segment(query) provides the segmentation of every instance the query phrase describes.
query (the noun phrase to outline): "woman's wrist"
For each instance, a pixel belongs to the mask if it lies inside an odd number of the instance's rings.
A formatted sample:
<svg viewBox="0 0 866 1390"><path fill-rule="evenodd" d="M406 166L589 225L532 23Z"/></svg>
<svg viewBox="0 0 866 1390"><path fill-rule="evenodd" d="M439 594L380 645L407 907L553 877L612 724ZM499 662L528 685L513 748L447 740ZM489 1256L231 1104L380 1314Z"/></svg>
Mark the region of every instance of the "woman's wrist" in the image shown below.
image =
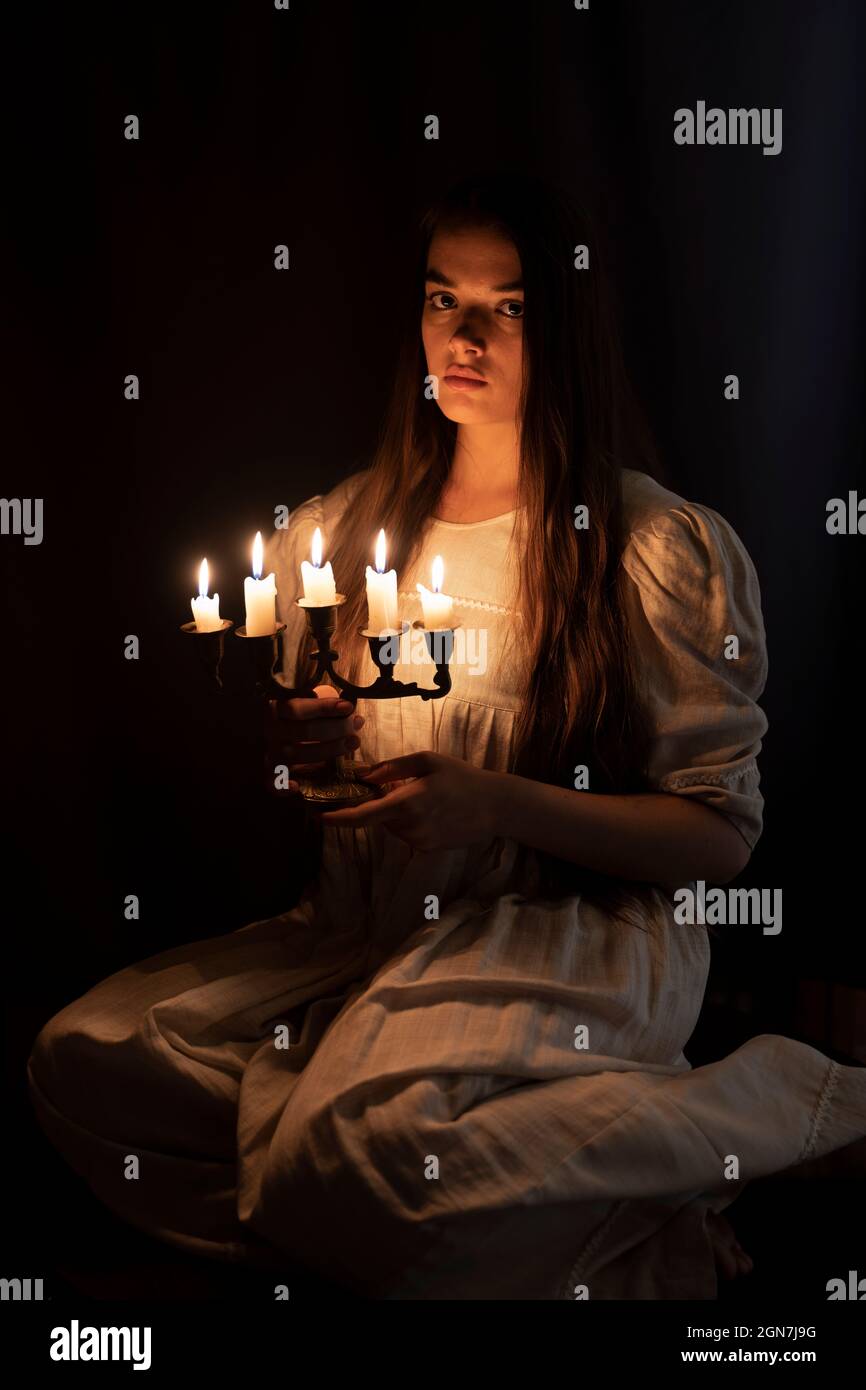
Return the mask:
<svg viewBox="0 0 866 1390"><path fill-rule="evenodd" d="M491 837L513 838L513 795L516 778L514 774L487 770L486 776L489 780L487 805L488 827Z"/></svg>
<svg viewBox="0 0 866 1390"><path fill-rule="evenodd" d="M583 814L583 808L578 811L574 793L565 788L552 786L516 773L502 772L488 772L491 782L487 805L487 811L492 834L539 848L547 841L547 834L539 833L545 821L549 822L552 815L555 819L557 829L561 834L563 821L575 823Z"/></svg>

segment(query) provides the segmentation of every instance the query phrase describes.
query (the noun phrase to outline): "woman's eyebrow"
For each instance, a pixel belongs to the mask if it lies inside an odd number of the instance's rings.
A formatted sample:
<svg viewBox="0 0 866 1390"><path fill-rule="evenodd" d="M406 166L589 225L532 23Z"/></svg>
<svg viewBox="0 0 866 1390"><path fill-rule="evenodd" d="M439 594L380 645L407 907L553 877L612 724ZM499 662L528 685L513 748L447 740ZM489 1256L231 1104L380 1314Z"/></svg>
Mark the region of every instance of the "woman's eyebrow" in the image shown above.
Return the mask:
<svg viewBox="0 0 866 1390"><path fill-rule="evenodd" d="M451 280L438 269L431 266L426 269L425 281L438 283L449 288L457 288L456 283ZM522 280L518 280L490 287L492 291L498 293L521 290L524 288Z"/></svg>

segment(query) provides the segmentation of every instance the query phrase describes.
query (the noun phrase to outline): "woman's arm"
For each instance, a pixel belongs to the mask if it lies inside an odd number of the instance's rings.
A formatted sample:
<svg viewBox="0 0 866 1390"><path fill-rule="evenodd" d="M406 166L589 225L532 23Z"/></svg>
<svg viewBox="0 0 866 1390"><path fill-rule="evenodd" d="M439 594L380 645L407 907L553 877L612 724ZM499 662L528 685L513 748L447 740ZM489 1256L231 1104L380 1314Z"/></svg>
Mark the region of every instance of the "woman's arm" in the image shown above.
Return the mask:
<svg viewBox="0 0 866 1390"><path fill-rule="evenodd" d="M552 786L514 774L490 772L490 811L495 833L554 854L581 867L630 880L678 884L700 878L720 885L735 877L746 865L752 852L736 828L723 814L702 803L669 793L603 795Z"/></svg>
<svg viewBox="0 0 866 1390"><path fill-rule="evenodd" d="M365 770L364 780L380 784L399 783L382 797L355 807L320 813L322 824L356 826L381 823L416 849L426 851L483 843L498 834L598 872L630 880L677 886L699 878L715 883L724 883L741 872L751 855L748 845L727 817L704 804L673 794L602 795L552 786L514 774L481 769L457 757L426 751L395 757Z"/></svg>

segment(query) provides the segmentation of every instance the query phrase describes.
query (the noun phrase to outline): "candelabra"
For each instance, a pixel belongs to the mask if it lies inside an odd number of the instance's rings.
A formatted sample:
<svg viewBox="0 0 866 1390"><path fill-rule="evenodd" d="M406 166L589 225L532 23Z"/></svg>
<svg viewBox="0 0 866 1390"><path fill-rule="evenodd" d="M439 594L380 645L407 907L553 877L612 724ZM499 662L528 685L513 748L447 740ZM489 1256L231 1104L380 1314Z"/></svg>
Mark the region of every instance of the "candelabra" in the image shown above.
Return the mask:
<svg viewBox="0 0 866 1390"><path fill-rule="evenodd" d="M304 612L317 648L310 654L316 668L305 685L293 688L276 679L276 672L282 669L282 644L287 624L279 623L273 632L263 636L249 635L244 627L237 628L234 635L243 639L250 653L255 693L263 699L281 702L291 698L315 696L314 688L326 674L342 698L391 699L417 696L426 701L444 697L451 689L450 661L452 656L454 632L461 624L428 630L422 622L401 621L398 629L357 630L368 641L371 657L379 673L374 681L365 687L349 681L334 668L340 654L331 645L338 607L346 601L346 595L337 594L335 604L313 605L301 597L294 601ZM298 783L305 805L312 811L360 804L383 795L385 787L365 782L352 759L337 754L324 760L321 770L293 769L293 779ZM411 628L422 631L429 656L437 670L432 689L396 679L393 671L395 646ZM195 622L184 623L180 630L197 638L202 659L221 689L225 635L235 626L231 620L223 619L219 628L200 633Z"/></svg>

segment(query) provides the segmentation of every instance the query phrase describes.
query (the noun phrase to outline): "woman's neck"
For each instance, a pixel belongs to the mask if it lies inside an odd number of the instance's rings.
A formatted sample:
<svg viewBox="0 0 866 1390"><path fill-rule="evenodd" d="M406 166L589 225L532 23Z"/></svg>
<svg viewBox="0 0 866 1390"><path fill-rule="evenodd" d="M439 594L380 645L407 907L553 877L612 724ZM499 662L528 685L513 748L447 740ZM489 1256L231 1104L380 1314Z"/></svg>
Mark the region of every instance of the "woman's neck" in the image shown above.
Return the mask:
<svg viewBox="0 0 866 1390"><path fill-rule="evenodd" d="M513 422L481 426L459 426L449 476L442 491L436 511L437 519L466 523L484 520L516 509L518 501L519 442Z"/></svg>

